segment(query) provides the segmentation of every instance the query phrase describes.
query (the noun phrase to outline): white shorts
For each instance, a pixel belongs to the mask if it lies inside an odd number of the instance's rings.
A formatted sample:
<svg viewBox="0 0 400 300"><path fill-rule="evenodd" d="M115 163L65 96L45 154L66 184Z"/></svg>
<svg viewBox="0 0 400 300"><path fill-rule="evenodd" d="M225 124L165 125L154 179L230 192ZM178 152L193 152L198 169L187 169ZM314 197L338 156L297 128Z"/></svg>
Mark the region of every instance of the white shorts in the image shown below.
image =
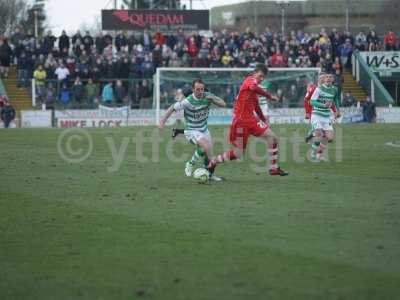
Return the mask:
<svg viewBox="0 0 400 300"><path fill-rule="evenodd" d="M312 130L318 130L318 129L326 131L333 131L332 121L331 120L329 116L328 118L320 116L313 114L311 116L311 122Z"/></svg>
<svg viewBox="0 0 400 300"><path fill-rule="evenodd" d="M211 144L212 144L212 139L209 130L207 130L204 132L203 132L196 130L185 130L184 133L186 138L190 143L197 144L199 140L204 138L205 139Z"/></svg>

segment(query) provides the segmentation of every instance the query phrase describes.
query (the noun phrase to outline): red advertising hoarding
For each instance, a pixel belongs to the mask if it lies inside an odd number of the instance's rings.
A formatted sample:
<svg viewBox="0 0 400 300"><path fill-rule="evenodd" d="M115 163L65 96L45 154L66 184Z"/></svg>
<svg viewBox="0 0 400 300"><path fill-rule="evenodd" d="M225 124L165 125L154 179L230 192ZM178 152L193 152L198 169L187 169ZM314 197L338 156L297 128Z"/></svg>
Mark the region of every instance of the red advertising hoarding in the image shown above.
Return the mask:
<svg viewBox="0 0 400 300"><path fill-rule="evenodd" d="M209 30L209 10L102 10L102 30L128 30L141 31L145 29L152 31L168 32L175 31L180 29L185 30Z"/></svg>

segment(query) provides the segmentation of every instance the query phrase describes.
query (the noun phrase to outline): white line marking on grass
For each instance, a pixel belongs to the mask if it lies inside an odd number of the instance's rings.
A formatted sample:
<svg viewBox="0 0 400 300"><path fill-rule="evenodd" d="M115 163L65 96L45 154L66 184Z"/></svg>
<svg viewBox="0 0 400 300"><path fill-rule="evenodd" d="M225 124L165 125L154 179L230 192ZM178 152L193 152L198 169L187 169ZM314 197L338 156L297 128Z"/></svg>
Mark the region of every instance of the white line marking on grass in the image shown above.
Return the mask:
<svg viewBox="0 0 400 300"><path fill-rule="evenodd" d="M396 141L386 142L385 145L393 147L400 148L400 140L398 141Z"/></svg>

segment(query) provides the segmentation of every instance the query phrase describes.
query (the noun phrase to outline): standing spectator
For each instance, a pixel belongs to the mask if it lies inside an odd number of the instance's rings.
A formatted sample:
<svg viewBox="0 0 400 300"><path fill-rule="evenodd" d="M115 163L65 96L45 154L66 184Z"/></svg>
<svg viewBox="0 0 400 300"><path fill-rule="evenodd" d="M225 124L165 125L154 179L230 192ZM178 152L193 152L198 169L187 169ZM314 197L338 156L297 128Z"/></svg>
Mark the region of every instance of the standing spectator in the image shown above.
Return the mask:
<svg viewBox="0 0 400 300"><path fill-rule="evenodd" d="M64 31L63 29L62 34L59 38L59 47L60 51L65 52L68 56L68 52L70 47L70 39L68 35L67 36L65 29Z"/></svg>
<svg viewBox="0 0 400 300"><path fill-rule="evenodd" d="M68 70L62 62L59 66L59 67L56 68L55 73L59 82L67 82L68 78L68 77L70 74L69 70Z"/></svg>
<svg viewBox="0 0 400 300"><path fill-rule="evenodd" d="M102 96L103 103L109 106L111 106L114 99L114 93L113 88L112 81L110 81L103 87Z"/></svg>
<svg viewBox="0 0 400 300"><path fill-rule="evenodd" d="M5 105L1 110L1 119L4 123L4 128L9 128L10 123L14 120L15 116L16 115L15 110L11 105L9 101L7 101L6 100Z"/></svg>
<svg viewBox="0 0 400 300"><path fill-rule="evenodd" d="M117 36L115 38L115 46L117 50L117 52L120 52L122 47L125 47L128 43L126 36L122 33L124 32L119 32Z"/></svg>
<svg viewBox="0 0 400 300"><path fill-rule="evenodd" d="M56 95L56 91L54 86L53 83L50 82L47 87L46 89L45 96L46 104L49 105L53 105L55 101Z"/></svg>
<svg viewBox="0 0 400 300"><path fill-rule="evenodd" d="M377 36L375 31L371 29L368 34L367 36L368 50L369 51L375 51L379 50L379 44L380 42L378 36Z"/></svg>
<svg viewBox="0 0 400 300"><path fill-rule="evenodd" d="M287 66L287 62L281 53L281 52L278 48L277 50L270 58L269 62L271 67L283 67Z"/></svg>
<svg viewBox="0 0 400 300"><path fill-rule="evenodd" d="M142 83L139 89L140 101L140 109L146 109L150 108L150 102L152 94L150 88L146 79L143 79Z"/></svg>
<svg viewBox="0 0 400 300"><path fill-rule="evenodd" d="M130 71L130 66L129 59L126 57L125 56L122 60L122 62L120 64L119 73L118 77L120 78L127 79L129 77Z"/></svg>
<svg viewBox="0 0 400 300"><path fill-rule="evenodd" d="M149 34L147 29L145 29L141 38L141 43L147 51L151 50L152 48L152 39L150 34Z"/></svg>
<svg viewBox="0 0 400 300"><path fill-rule="evenodd" d="M354 96L352 95L351 91L346 91L343 97L342 102L342 106L345 107L350 107L355 106L357 101L356 100Z"/></svg>
<svg viewBox="0 0 400 300"><path fill-rule="evenodd" d="M95 45L98 52L99 53L103 53L104 49L106 46L106 42L104 37L102 33L100 32L98 36L95 39Z"/></svg>
<svg viewBox="0 0 400 300"><path fill-rule="evenodd" d="M141 66L136 57L133 57L129 66L129 79L131 79L140 78L142 75L141 70Z"/></svg>
<svg viewBox="0 0 400 300"><path fill-rule="evenodd" d="M139 100L140 96L139 94L140 86L138 82L136 81L132 81L130 84L128 92L129 94L130 107L133 109L138 109L139 107Z"/></svg>
<svg viewBox="0 0 400 300"><path fill-rule="evenodd" d="M0 77L3 78L8 78L8 73L11 60L12 52L12 50L8 43L7 39L1 39L0 37Z"/></svg>
<svg viewBox="0 0 400 300"><path fill-rule="evenodd" d="M74 84L72 87L72 91L73 97L78 107L78 108L82 106L82 104L85 94L85 90L81 80L78 76L75 80Z"/></svg>
<svg viewBox="0 0 400 300"><path fill-rule="evenodd" d="M126 91L124 86L123 85L121 80L117 80L116 82L115 93L115 99L117 106L123 105L126 99Z"/></svg>
<svg viewBox="0 0 400 300"><path fill-rule="evenodd" d="M98 84L94 83L93 79L91 78L89 78L88 82L85 87L85 95L86 95L89 106L89 107L94 108L98 102L99 91L99 87Z"/></svg>
<svg viewBox="0 0 400 300"><path fill-rule="evenodd" d="M363 105L363 116L364 122L366 122L370 123L375 122L376 116L376 107L375 103L372 102L370 97L368 95Z"/></svg>
<svg viewBox="0 0 400 300"><path fill-rule="evenodd" d="M1 95L0 93L0 110L3 106L4 107L6 100L7 102L7 96L5 95Z"/></svg>
<svg viewBox="0 0 400 300"><path fill-rule="evenodd" d="M94 46L94 41L92 36L91 36L89 31L86 31L86 35L83 38L83 44L86 52L89 53L92 46L93 44Z"/></svg>
<svg viewBox="0 0 400 300"><path fill-rule="evenodd" d="M150 56L146 54L145 59L142 63L141 68L142 73L144 78L148 78L152 77L152 76L154 72L154 65L152 60Z"/></svg>
<svg viewBox="0 0 400 300"><path fill-rule="evenodd" d="M18 60L18 66L17 64L18 74L18 87L21 88L26 88L28 84L28 78L29 76L28 71L30 67L29 63L30 64L25 52L22 52L21 55Z"/></svg>
<svg viewBox="0 0 400 300"><path fill-rule="evenodd" d="M386 34L384 38L385 50L388 51L396 51L397 49L397 37L395 33L394 33L392 29L389 29L388 33Z"/></svg>
<svg viewBox="0 0 400 300"><path fill-rule="evenodd" d="M192 59L198 55L199 50L196 43L195 38L193 36L189 38L187 44L188 52L190 56Z"/></svg>
<svg viewBox="0 0 400 300"><path fill-rule="evenodd" d="M59 95L59 100L64 106L65 108L68 105L71 99L71 94L68 88L66 83L63 83Z"/></svg>
<svg viewBox="0 0 400 300"><path fill-rule="evenodd" d="M233 63L233 58L228 50L227 49L221 59L221 62L224 67L228 67L231 66L232 61Z"/></svg>
<svg viewBox="0 0 400 300"><path fill-rule="evenodd" d="M36 93L40 101L43 101L45 94L45 81L47 77L47 74L42 65L39 65L37 69L34 71L33 78L35 79Z"/></svg>
<svg viewBox="0 0 400 300"><path fill-rule="evenodd" d="M75 45L78 43L81 44L83 44L83 38L80 32L80 30L77 30L77 32L72 38L72 44Z"/></svg>
<svg viewBox="0 0 400 300"><path fill-rule="evenodd" d="M341 63L344 68L348 70L352 69L351 68L351 56L353 52L353 47L350 39L346 39L345 42L345 44L341 45L339 50L340 54Z"/></svg>
<svg viewBox="0 0 400 300"><path fill-rule="evenodd" d="M51 30L50 29L47 33L47 34L43 39L43 54L47 55L48 54L53 50L55 41L58 39L53 35L52 34Z"/></svg>

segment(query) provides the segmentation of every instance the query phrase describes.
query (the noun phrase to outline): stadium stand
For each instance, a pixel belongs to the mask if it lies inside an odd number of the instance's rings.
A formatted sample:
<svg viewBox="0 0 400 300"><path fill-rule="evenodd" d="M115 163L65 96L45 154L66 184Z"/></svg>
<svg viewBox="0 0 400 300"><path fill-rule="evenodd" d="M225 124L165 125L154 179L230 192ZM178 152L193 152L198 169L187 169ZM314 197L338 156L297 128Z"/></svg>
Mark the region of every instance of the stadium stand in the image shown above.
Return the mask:
<svg viewBox="0 0 400 300"><path fill-rule="evenodd" d="M293 68L320 67L323 71L334 72L337 77L337 84L341 87L344 77L351 81L351 56L353 51L382 50L388 45L372 30L366 34L362 32L354 34L345 31L340 32L334 28L328 31L323 27L320 32L305 33L300 30L290 32L285 38L267 28L263 33L256 35L249 28L243 32L229 32L225 30L212 32L212 36L203 36L196 32L186 36L182 31L167 35L146 33L137 35L120 32L114 37L108 34L93 36L87 31L84 35L79 32L70 37L64 33L56 38L50 31L37 43L32 34L14 33L9 39L13 49L13 60L17 61L18 80L13 83L22 86L26 83L26 77L32 78L35 71L41 64L46 72L43 86L37 89L39 102L71 108L92 107L103 101L101 95L106 84L111 80L115 100L109 103L113 105L125 105L129 102L133 108L150 108L150 101L142 101L152 93L152 77L157 67L250 67L259 62L266 63L271 67L289 67ZM64 82L57 80L56 70L63 63L70 74ZM353 94L361 100L365 99L365 93L352 81L346 88L352 90ZM398 49L398 40L395 33L391 33L391 49ZM77 77L83 82L82 86L78 86L74 83ZM69 92L69 97L60 102L61 95L67 96L65 91ZM93 86L86 86L89 79L93 81ZM116 85L116 79L120 79L122 84Z"/></svg>

